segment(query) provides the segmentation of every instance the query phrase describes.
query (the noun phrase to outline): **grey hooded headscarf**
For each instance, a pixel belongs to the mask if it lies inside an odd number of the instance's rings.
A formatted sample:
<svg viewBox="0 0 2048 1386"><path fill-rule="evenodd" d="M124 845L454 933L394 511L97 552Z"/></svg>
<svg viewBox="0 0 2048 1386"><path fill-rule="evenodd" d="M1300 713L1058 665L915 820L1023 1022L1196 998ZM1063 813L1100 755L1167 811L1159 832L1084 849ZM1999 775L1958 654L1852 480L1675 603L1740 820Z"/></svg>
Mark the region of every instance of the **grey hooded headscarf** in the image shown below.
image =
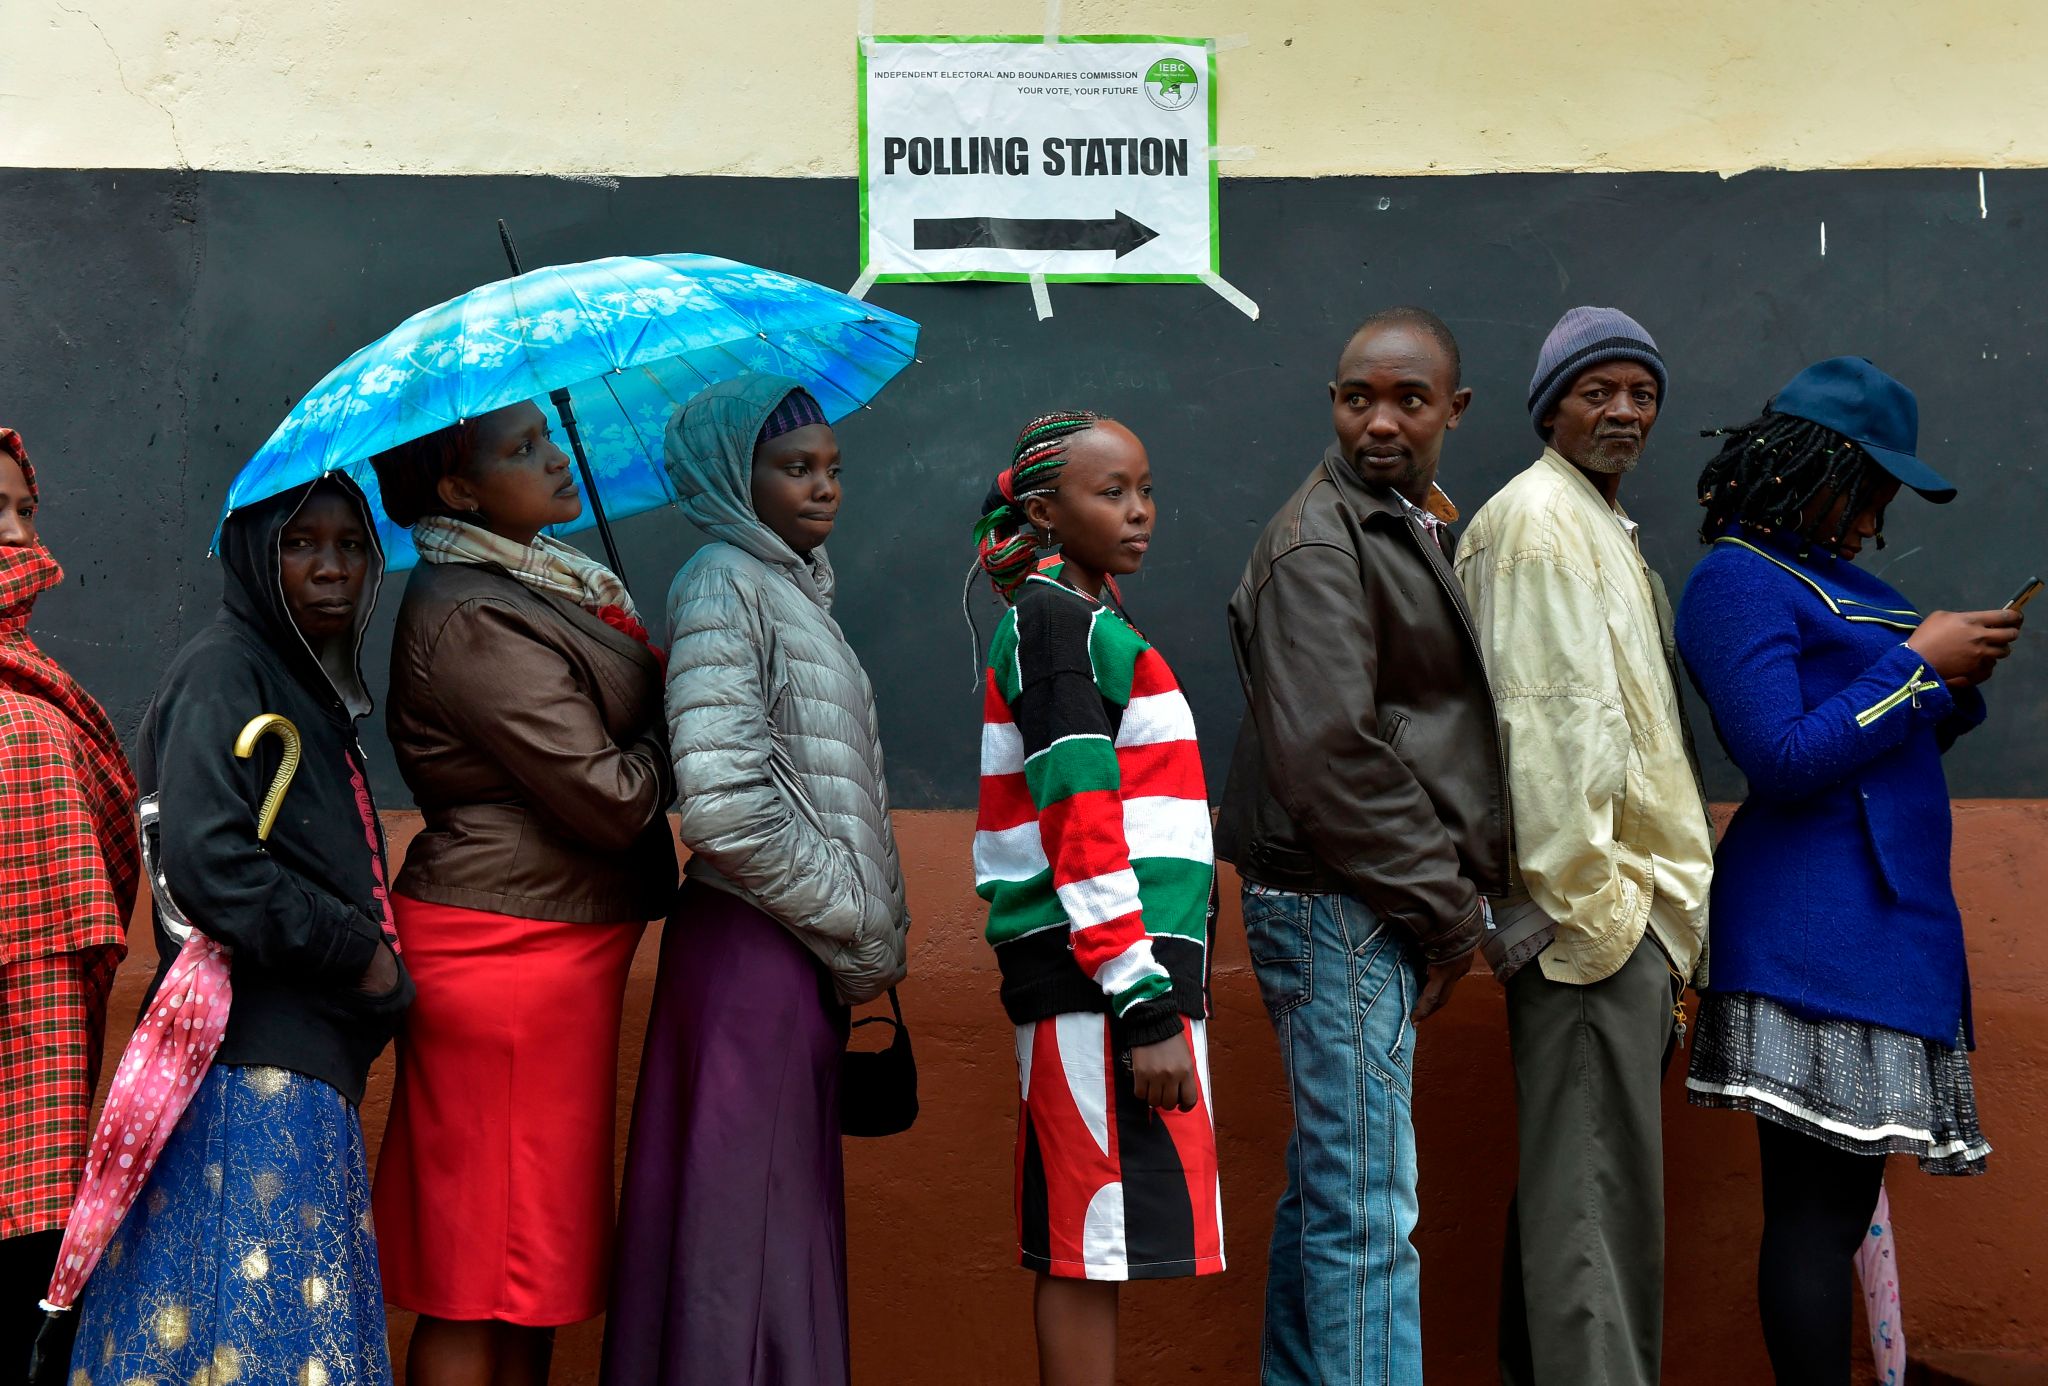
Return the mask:
<svg viewBox="0 0 2048 1386"><path fill-rule="evenodd" d="M677 574L667 602L671 636L665 703L678 789L681 838L691 850L688 875L744 899L788 928L831 972L840 1000L853 1004L876 996L904 975L908 913L888 802L872 689L862 666L830 614L834 575L821 547L802 559L757 517L751 501L753 450L763 423L798 382L775 376L751 375L711 386L675 413L665 433L666 461L686 515L712 538Z"/></svg>
<svg viewBox="0 0 2048 1386"><path fill-rule="evenodd" d="M731 544L765 563L786 569L801 588L829 610L835 585L833 570L822 546L812 552L807 563L757 517L751 498L753 452L763 426L789 392L804 388L794 379L768 374L750 374L711 385L673 413L664 433L666 468L687 517L710 537Z"/></svg>

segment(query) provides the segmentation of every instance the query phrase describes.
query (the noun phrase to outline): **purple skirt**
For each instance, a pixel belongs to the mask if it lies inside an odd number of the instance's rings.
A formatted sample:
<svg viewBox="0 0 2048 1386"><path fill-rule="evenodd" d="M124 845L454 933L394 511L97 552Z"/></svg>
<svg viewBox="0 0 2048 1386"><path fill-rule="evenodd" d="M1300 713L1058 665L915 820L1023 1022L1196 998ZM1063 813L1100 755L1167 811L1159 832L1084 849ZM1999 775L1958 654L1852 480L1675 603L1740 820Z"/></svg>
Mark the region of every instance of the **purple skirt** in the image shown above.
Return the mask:
<svg viewBox="0 0 2048 1386"><path fill-rule="evenodd" d="M687 882L665 927L628 1151L601 1379L615 1386L841 1386L849 1379L839 1075L848 1022L818 961L776 921L730 894Z"/></svg>

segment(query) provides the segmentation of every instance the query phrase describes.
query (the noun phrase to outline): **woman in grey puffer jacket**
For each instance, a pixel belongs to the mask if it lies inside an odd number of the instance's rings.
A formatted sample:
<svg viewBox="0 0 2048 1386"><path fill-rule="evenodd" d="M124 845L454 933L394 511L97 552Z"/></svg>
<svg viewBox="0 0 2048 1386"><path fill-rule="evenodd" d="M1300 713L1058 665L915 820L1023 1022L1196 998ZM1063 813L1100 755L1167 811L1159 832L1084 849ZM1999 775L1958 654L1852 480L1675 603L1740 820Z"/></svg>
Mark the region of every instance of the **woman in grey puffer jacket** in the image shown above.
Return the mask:
<svg viewBox="0 0 2048 1386"><path fill-rule="evenodd" d="M871 685L830 613L834 574L822 547L840 504L838 444L818 405L790 379L755 374L709 387L676 413L665 436L668 466L688 518L714 539L679 571L668 600L671 636L665 701L680 800L681 835L692 856L665 933L629 1148L603 1375L615 1385L842 1386L848 1378L843 1186L838 1086L849 1004L874 998L903 977L908 914L888 803Z"/></svg>

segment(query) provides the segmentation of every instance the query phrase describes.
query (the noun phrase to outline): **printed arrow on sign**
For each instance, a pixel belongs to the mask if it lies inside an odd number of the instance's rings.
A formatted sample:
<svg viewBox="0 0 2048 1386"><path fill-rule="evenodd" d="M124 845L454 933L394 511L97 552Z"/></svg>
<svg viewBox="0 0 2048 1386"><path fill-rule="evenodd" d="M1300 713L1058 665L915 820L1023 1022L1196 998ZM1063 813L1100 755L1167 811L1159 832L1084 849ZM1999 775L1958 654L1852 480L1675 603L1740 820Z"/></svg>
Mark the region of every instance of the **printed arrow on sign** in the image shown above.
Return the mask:
<svg viewBox="0 0 2048 1386"><path fill-rule="evenodd" d="M914 247L919 250L997 249L1055 251L1113 251L1118 259L1156 238L1159 233L1120 210L1111 218L1083 219L1019 219L991 217L916 218L914 225Z"/></svg>

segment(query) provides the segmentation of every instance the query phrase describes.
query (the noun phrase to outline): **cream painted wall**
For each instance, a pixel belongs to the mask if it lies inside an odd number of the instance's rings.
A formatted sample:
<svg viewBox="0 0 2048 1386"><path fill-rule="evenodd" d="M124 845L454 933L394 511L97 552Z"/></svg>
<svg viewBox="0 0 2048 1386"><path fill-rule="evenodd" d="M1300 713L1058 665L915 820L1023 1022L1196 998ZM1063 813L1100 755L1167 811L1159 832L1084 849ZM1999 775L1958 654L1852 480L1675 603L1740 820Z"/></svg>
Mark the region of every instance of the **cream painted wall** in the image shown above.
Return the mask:
<svg viewBox="0 0 2048 1386"><path fill-rule="evenodd" d="M1046 7L1023 0L760 0L738 5L677 0L0 0L0 165L348 172L849 175L856 171L854 37L866 9L878 32L1042 32ZM2035 0L1645 0L1614 6L1544 0L1068 0L1061 30L1248 37L1221 57L1221 141L1258 151L1231 174L1295 175L1923 166L2003 167L2048 165L2048 3Z"/></svg>

